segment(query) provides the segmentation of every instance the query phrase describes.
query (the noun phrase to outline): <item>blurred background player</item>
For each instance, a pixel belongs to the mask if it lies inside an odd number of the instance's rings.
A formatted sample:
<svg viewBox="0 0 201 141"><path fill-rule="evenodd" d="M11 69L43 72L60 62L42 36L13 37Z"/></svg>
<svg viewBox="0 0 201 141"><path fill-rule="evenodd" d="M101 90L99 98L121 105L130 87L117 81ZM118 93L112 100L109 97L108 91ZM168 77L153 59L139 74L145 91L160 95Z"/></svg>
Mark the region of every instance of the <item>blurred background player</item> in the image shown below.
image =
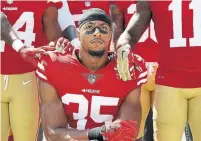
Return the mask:
<svg viewBox="0 0 201 141"><path fill-rule="evenodd" d="M200 128L201 124L201 113L200 109L201 105L201 65L200 61L201 51L201 44L200 37L201 39L200 15L201 1L197 0L186 1L178 0L174 0L170 1L152 1L148 2L144 1L138 1L136 9L136 13L131 19L126 29L117 42L118 51L117 49L117 60L119 60L118 65L126 67L118 68L121 76L125 81L131 79L129 68L129 64L124 64L125 60L129 60L127 56L129 53L132 46L137 43L146 28L149 24L151 19L154 21L157 40L160 47L158 60L159 66L156 76L156 85L154 106L153 110L154 128L154 136L156 141L181 141L182 135L187 121L188 121L191 129L194 141L198 141L201 140Z"/></svg>
<svg viewBox="0 0 201 141"><path fill-rule="evenodd" d="M152 111L151 106L152 108L154 98L155 84L155 76L158 65L157 60L157 54L158 46L155 34L153 21L152 20L149 26L138 42L135 46L135 50L133 52L139 55L144 59L145 59L146 65L148 72L147 83L142 85L141 93L142 115L141 129L138 137L139 137L143 136L143 140L148 141L153 141L153 128ZM132 1L117 1L110 4L110 11L112 20L113 28L113 36L111 42L111 50L115 50L116 43L119 37L123 32L128 24L129 21L133 14L135 14L136 10L136 2ZM144 131L144 125L145 127L145 133L143 133ZM147 123L146 125L144 124Z"/></svg>
<svg viewBox="0 0 201 141"><path fill-rule="evenodd" d="M38 99L37 82L34 71L36 67L22 59L19 52L25 48L31 48L44 45L48 43L48 41L54 40L61 36L61 30L57 21L57 9L61 7L63 3L55 3L43 1L2 1L1 4L1 23L1 62L2 66L1 71L1 141L7 141L10 130L11 129L14 136L14 141L32 141L36 140L38 126L39 124L39 106Z"/></svg>
<svg viewBox="0 0 201 141"><path fill-rule="evenodd" d="M61 141L68 140L103 140L103 135L104 136L109 138L104 138L104 140L113 141L118 141L126 139L126 141L132 141L137 137L137 133L140 125L141 117L140 90L140 85L146 81L146 76L147 72L142 60L135 56L134 60L141 63L140 68L143 68L140 72L136 70L136 80L125 82L117 79L115 69L114 71L115 61L112 56L108 52L112 32L111 31L111 21L105 12L97 8L93 8L85 11L81 17L79 24L79 38L81 42L81 48L67 52L66 54L51 54L50 57L43 57L38 65L37 75L40 79L40 91L42 103L41 111L42 115L42 121L47 141L52 139ZM119 120L116 119L137 121L137 124L131 124L131 128L125 128L123 124L119 128ZM117 133L110 133L115 128ZM118 134L118 136L114 135L115 139L110 136L113 134ZM112 124L109 128L107 122ZM120 132L121 129L126 129Z"/></svg>

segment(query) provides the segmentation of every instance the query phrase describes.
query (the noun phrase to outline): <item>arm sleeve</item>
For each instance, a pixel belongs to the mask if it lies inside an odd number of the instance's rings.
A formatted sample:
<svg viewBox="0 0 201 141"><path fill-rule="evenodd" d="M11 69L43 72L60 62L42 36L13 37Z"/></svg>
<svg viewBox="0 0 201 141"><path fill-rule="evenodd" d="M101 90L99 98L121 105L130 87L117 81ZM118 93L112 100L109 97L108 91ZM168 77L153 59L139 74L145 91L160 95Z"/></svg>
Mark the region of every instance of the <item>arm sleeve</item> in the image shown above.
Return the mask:
<svg viewBox="0 0 201 141"><path fill-rule="evenodd" d="M136 80L137 86L141 86L141 85L146 83L147 81L147 77L148 73L145 63L144 59L138 55L134 55L137 56L134 58L136 58L134 62L135 62L135 67L136 65L135 70L136 78L137 78Z"/></svg>
<svg viewBox="0 0 201 141"><path fill-rule="evenodd" d="M128 84L127 86L129 90L130 91L131 91L137 87L139 87L146 83L147 81L147 77L148 73L146 68L144 64L144 69L143 67L142 71L139 72L139 71L135 69L135 73L136 79L129 81L125 82Z"/></svg>

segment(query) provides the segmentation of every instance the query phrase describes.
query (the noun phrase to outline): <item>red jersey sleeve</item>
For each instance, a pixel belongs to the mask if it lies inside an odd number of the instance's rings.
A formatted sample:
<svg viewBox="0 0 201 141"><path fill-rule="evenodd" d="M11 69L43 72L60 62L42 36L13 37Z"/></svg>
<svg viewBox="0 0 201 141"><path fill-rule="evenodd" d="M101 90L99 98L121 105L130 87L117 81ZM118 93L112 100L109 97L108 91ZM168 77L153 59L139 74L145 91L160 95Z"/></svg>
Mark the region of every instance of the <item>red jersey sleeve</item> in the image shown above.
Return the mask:
<svg viewBox="0 0 201 141"><path fill-rule="evenodd" d="M49 66L52 62L51 58L48 56L43 56L39 59L41 60L38 62L36 73L36 75L39 79L43 79L41 80L48 82L46 83L52 84L50 78L48 76L48 68Z"/></svg>
<svg viewBox="0 0 201 141"><path fill-rule="evenodd" d="M136 80L137 86L141 86L143 84L147 82L147 77L148 73L145 62L143 58L136 54L134 55L135 57L134 56L135 68L135 74L137 79Z"/></svg>
<svg viewBox="0 0 201 141"><path fill-rule="evenodd" d="M147 75L148 73L146 69L145 71L143 71L140 73L139 74L137 80L137 86L141 86L143 84L147 82Z"/></svg>
<svg viewBox="0 0 201 141"><path fill-rule="evenodd" d="M136 69L135 70L135 79L134 79L130 81L126 81L126 82L124 80L124 84L125 82L126 84L127 89L126 93L129 94L129 92L130 92L138 87L139 87L147 82L147 75L148 73L146 67L145 69L145 64L143 68L141 71L140 71Z"/></svg>
<svg viewBox="0 0 201 141"><path fill-rule="evenodd" d="M72 49L68 48L67 52L65 54L61 54L57 52L48 52L49 55L47 56L43 56L41 57L39 62L38 63L36 72L36 76L40 79L44 80L45 81L53 86L54 86L53 81L55 81L55 77L57 80L57 74L52 73L54 72L56 67L59 67L57 66L59 62L64 63L66 61L69 61L70 59L68 60L68 56L71 56L73 53L74 49Z"/></svg>
<svg viewBox="0 0 201 141"><path fill-rule="evenodd" d="M126 81L126 82L124 80L124 83L126 83L128 90L128 92L129 92L138 87L139 87L147 82L147 77L148 73L145 63L144 59L139 56L140 55L135 54L133 59L132 66L131 68L130 66L130 69L133 68L135 69L131 72L135 72L131 74L131 78L134 74L135 75L134 79L133 79L130 81Z"/></svg>

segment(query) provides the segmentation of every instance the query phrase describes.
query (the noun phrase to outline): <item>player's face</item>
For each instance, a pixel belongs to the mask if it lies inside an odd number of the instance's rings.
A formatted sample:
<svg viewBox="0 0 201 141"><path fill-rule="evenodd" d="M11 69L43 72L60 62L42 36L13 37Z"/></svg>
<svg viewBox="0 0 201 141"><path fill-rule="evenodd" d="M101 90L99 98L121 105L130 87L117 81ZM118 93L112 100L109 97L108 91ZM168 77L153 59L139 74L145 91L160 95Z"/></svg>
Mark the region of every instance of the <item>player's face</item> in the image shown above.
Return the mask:
<svg viewBox="0 0 201 141"><path fill-rule="evenodd" d="M90 54L90 55L99 57L103 56L106 51L108 51L109 45L110 45L111 33L111 29L108 24L102 21L91 21L86 23L80 28L80 32L79 36L81 43L82 48Z"/></svg>

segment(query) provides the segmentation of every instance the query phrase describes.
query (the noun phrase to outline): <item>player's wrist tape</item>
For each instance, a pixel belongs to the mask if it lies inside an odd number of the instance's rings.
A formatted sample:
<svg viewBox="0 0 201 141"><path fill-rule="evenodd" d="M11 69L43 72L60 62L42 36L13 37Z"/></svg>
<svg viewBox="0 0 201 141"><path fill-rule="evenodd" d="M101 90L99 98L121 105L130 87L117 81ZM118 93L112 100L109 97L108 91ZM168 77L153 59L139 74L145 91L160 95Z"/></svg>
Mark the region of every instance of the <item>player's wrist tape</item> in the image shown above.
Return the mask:
<svg viewBox="0 0 201 141"><path fill-rule="evenodd" d="M97 127L97 128L90 129L88 132L88 139L90 140L94 140L103 141L103 137L101 133L101 127Z"/></svg>
<svg viewBox="0 0 201 141"><path fill-rule="evenodd" d="M22 42L21 40L17 39L15 40L14 40L12 44L12 48L18 52L19 52L19 50L25 46Z"/></svg>

